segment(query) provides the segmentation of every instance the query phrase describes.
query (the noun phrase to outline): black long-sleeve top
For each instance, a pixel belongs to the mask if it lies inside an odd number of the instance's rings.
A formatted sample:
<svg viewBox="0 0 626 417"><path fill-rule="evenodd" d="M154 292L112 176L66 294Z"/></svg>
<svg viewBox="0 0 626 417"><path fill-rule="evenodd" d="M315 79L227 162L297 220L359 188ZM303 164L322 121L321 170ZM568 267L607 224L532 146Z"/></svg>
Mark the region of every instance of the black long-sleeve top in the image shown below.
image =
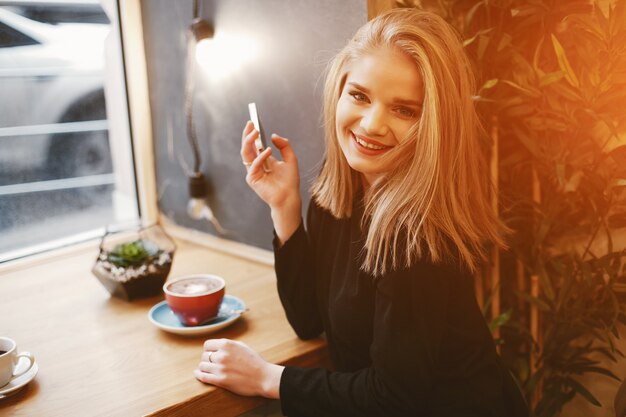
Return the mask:
<svg viewBox="0 0 626 417"><path fill-rule="evenodd" d="M409 268L400 269L377 278L360 270L364 234L361 228L362 204L356 203L352 218L338 219L312 201L308 210L306 231L303 225L279 248L275 238L275 264L280 298L289 321L299 337L304 339L316 337L325 332L334 370L286 367L281 377L280 396L282 411L286 416L346 416L503 417L528 416L524 402L514 381L499 359L489 330L476 302L471 277L454 264L435 264L424 260Z"/></svg>

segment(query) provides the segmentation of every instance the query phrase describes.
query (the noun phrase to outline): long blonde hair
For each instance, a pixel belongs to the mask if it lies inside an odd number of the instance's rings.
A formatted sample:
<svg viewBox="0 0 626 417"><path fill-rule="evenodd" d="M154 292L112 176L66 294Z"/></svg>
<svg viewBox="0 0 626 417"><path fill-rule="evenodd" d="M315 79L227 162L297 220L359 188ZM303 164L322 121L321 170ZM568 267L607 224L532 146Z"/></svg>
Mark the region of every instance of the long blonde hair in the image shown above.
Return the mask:
<svg viewBox="0 0 626 417"><path fill-rule="evenodd" d="M384 157L394 161L393 168L369 188L365 197L364 224L368 225L362 269L377 276L397 268L406 267L425 257L434 262L454 259L474 271L484 255L486 241L504 245L498 233L499 222L488 200L488 180L481 140L482 129L471 97L474 92L475 83L470 64L457 33L440 17L431 13L412 9L393 9L369 22L360 29L344 49L337 54L328 67L324 92L324 110L326 157L320 174L312 186L312 194L317 203L338 218L350 217L353 212L353 201L360 179L358 173L351 169L339 146L336 119L337 104L345 83L349 64L361 56L380 48L391 48L401 51L414 61L421 75L424 88L423 107L418 123L412 128L409 137L389 151Z"/></svg>

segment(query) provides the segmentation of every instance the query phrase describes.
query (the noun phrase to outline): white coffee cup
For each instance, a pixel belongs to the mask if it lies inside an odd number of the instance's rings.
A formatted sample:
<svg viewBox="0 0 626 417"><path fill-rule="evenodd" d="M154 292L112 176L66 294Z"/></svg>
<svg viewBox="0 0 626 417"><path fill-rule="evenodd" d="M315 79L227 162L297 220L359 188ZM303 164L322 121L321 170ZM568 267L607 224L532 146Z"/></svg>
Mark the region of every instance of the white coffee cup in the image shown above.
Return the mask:
<svg viewBox="0 0 626 417"><path fill-rule="evenodd" d="M6 337L0 337L0 388L6 385L14 379L22 375L32 368L35 362L34 356L28 352L17 353L17 346L15 341ZM30 362L28 367L22 370L18 373L16 373L16 369L21 358L25 358Z"/></svg>

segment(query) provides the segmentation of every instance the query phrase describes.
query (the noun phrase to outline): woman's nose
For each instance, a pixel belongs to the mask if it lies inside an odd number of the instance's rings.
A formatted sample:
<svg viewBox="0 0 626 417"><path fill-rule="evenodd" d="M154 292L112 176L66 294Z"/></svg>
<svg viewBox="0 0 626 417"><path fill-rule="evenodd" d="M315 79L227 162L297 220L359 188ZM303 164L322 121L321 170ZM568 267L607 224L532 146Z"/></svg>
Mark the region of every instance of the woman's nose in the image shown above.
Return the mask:
<svg viewBox="0 0 626 417"><path fill-rule="evenodd" d="M362 115L360 123L361 128L365 131L363 132L373 136L382 136L386 135L388 131L388 127L386 121L385 113L381 106L371 106L366 109Z"/></svg>

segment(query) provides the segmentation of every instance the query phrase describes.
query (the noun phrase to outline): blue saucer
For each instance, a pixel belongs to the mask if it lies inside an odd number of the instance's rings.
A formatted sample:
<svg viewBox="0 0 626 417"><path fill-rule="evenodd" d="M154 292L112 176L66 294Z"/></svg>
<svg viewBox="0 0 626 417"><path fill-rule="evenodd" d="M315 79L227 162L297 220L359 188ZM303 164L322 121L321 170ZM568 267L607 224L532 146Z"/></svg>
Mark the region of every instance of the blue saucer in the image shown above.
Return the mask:
<svg viewBox="0 0 626 417"><path fill-rule="evenodd" d="M228 312L234 310L246 310L245 303L240 299L229 294L225 295L216 318L208 324L196 326L184 326L170 308L165 300L160 302L151 308L148 314L149 320L156 326L165 331L177 334L190 335L198 335L211 333L230 325L241 317L241 313L232 314L228 315Z"/></svg>

